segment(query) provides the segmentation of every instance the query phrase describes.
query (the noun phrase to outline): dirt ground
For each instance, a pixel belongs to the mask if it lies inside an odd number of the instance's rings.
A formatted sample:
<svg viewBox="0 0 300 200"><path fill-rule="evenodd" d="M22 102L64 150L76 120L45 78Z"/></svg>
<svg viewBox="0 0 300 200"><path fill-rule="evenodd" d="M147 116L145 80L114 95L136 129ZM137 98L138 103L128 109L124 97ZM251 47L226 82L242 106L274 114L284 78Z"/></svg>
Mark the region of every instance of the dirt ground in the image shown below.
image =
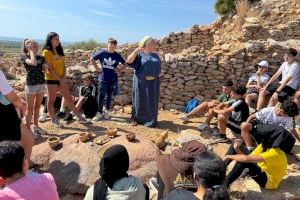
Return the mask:
<svg viewBox="0 0 300 200"><path fill-rule="evenodd" d="M141 125L135 126L130 125L130 114L125 113L127 109L121 109L121 110L111 112L111 120L102 120L94 123L88 124L78 124L75 120L67 124L64 121L64 129L56 128L49 122L49 118L46 122L39 124L48 134L41 137L36 137L36 143L40 143L46 141L47 137L52 136L57 136L63 139L71 135L76 134L83 132L92 132L97 133L98 131L102 132L109 128L117 128L119 131L127 133L134 133L138 135L142 135L147 137L150 139L154 139L159 134L169 129L168 146L161 153L169 153L172 149L177 139L187 130L192 132L193 134L201 136L206 142L211 136L206 132L200 132L196 130L196 127L200 125L205 120L204 116L197 117L192 119L187 123L184 124L179 118L182 114L175 111L174 112L168 111L159 110L158 120L158 124L156 128L148 128ZM289 165L287 172L287 175L290 171L293 172L300 173L300 162L296 160L293 155L288 155ZM229 145L230 144L218 144L212 145L213 149L218 155L222 157L224 156ZM238 181L234 186L234 190L233 194L235 199L240 199L241 195L242 194L238 191L242 191L244 186L242 181ZM151 199L156 199L155 194L151 190ZM212 126L217 126L216 119L213 119ZM232 134L228 131L229 138L232 138ZM299 146L299 142L295 145Z"/></svg>

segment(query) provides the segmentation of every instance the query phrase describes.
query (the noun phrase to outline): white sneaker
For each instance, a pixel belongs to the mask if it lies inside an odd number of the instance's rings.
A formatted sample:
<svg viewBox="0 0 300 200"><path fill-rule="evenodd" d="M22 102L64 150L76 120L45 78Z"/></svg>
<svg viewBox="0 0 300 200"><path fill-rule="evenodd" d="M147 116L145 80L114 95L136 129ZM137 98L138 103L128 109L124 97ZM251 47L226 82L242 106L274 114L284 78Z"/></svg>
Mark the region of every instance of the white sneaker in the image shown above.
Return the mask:
<svg viewBox="0 0 300 200"><path fill-rule="evenodd" d="M79 115L75 117L77 118L75 119L79 122L77 123L84 124L91 123L85 119L85 118L80 115Z"/></svg>
<svg viewBox="0 0 300 200"><path fill-rule="evenodd" d="M40 115L39 120L39 122L45 122L47 118L47 113L42 113L44 114Z"/></svg>
<svg viewBox="0 0 300 200"><path fill-rule="evenodd" d="M184 124L185 123L189 120L189 119L187 115L185 114L181 117L180 118Z"/></svg>
<svg viewBox="0 0 300 200"><path fill-rule="evenodd" d="M197 127L197 130L202 131L210 128L208 124L206 123L202 123L201 125Z"/></svg>
<svg viewBox="0 0 300 200"><path fill-rule="evenodd" d="M103 118L103 114L100 114L100 112L97 112L96 116L91 120L96 121L98 121Z"/></svg>
<svg viewBox="0 0 300 200"><path fill-rule="evenodd" d="M104 119L108 120L110 118L109 111L105 110L104 111Z"/></svg>

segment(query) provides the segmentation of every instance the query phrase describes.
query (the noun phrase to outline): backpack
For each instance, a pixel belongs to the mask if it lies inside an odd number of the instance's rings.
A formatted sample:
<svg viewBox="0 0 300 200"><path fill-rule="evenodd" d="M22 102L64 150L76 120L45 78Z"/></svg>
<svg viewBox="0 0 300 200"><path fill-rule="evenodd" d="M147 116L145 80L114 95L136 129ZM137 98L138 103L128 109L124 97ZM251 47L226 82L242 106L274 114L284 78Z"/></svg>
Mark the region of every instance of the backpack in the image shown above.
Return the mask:
<svg viewBox="0 0 300 200"><path fill-rule="evenodd" d="M198 105L198 100L196 99L191 99L187 104L185 112L186 113L188 114L190 112Z"/></svg>

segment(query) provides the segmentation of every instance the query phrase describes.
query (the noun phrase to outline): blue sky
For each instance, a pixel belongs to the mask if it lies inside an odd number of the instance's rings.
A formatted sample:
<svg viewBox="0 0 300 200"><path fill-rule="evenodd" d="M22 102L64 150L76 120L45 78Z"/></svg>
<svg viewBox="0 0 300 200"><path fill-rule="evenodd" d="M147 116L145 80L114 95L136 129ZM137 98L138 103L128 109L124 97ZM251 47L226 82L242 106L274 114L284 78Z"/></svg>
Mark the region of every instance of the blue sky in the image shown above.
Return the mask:
<svg viewBox="0 0 300 200"><path fill-rule="evenodd" d="M63 41L73 42L92 38L102 42L107 40L111 36L116 38L122 43L139 41L144 35L150 35L156 38L160 38L172 32L183 31L195 24L211 24L216 18L213 7L215 0L52 0L48 1L44 0L0 0L0 21L1 27L0 32L0 36L5 36L25 38L44 39L49 31L53 31L57 32Z"/></svg>

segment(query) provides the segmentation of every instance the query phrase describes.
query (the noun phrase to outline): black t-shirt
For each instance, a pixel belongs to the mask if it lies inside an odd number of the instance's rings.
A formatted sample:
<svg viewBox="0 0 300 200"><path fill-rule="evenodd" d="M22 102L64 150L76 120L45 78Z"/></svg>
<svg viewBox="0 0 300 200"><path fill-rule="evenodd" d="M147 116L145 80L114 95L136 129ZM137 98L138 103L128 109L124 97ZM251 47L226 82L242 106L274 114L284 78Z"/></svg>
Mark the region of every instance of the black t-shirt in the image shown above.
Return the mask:
<svg viewBox="0 0 300 200"><path fill-rule="evenodd" d="M25 62L26 60L31 58L27 55L23 55L21 58L21 62L22 62L27 72L26 83L26 85L32 86L45 83L45 76L43 70L43 65L45 64L45 60L42 56L38 55L36 57L36 66L29 65Z"/></svg>
<svg viewBox="0 0 300 200"><path fill-rule="evenodd" d="M165 200L198 200L195 195L191 192L186 190L180 189L176 189L174 190L167 195L164 199Z"/></svg>
<svg viewBox="0 0 300 200"><path fill-rule="evenodd" d="M247 104L244 99L238 99L240 100L232 101L234 102L230 105L233 109L233 110L230 115L230 119L235 121L237 124L241 124L241 123L246 121L249 116L249 108Z"/></svg>
<svg viewBox="0 0 300 200"><path fill-rule="evenodd" d="M86 97L91 96L95 97L96 96L95 92L96 94L96 89L94 85L89 85L91 86L86 87L88 86L82 86L79 88L80 94L80 96L82 96Z"/></svg>

